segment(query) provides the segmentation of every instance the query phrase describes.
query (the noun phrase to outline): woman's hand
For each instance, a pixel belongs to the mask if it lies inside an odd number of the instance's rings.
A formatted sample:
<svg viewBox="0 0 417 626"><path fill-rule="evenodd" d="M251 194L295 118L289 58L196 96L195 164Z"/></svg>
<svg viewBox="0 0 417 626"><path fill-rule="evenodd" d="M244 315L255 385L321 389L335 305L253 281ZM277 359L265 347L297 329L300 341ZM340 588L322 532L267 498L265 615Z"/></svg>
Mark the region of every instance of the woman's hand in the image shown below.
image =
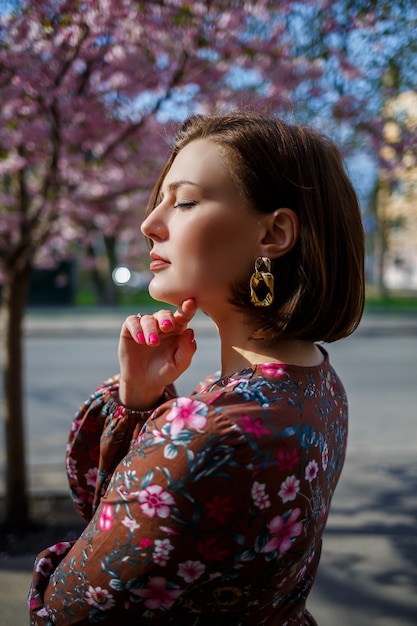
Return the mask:
<svg viewBox="0 0 417 626"><path fill-rule="evenodd" d="M196 349L193 330L186 327L196 312L196 305L194 300L188 299L174 312L167 310L161 310L153 314L145 314L139 318L133 315L128 317L124 322L121 332L118 351L120 366L120 378L119 397L122 404L130 408L138 410L145 410L152 409L161 397L166 386L174 382L189 366Z"/></svg>

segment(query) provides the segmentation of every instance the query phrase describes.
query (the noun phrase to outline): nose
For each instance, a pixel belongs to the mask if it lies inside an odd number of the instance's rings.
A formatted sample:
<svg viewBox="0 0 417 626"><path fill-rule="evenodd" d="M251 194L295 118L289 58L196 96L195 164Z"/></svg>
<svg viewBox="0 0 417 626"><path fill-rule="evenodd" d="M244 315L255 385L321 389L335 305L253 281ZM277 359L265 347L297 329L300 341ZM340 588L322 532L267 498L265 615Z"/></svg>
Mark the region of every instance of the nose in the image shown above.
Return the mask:
<svg viewBox="0 0 417 626"><path fill-rule="evenodd" d="M140 227L142 232L145 236L153 241L162 241L168 237L168 229L165 221L161 212L157 206L145 219L142 223Z"/></svg>

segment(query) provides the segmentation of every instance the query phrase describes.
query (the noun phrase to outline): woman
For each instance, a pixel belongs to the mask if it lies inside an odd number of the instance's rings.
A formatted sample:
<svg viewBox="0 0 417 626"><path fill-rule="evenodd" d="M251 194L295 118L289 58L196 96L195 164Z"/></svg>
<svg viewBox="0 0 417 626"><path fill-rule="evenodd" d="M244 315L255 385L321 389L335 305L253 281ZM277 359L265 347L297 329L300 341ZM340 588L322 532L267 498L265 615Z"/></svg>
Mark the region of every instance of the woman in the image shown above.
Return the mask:
<svg viewBox="0 0 417 626"><path fill-rule="evenodd" d="M53 624L298 625L315 624L305 605L315 577L330 503L343 466L347 434L347 402L343 387L318 341L331 342L351 334L359 323L364 303L364 239L358 202L336 146L315 131L263 116L232 113L224 116L193 116L184 125L152 195L141 231L150 242L151 296L177 308L128 317L122 326L119 348L120 375L104 383L82 407L73 424L68 451L67 465L74 502L89 524L76 544L61 543L40 554L35 563L30 603L32 625ZM190 365L196 346L190 323L197 309L203 310L217 326L221 342L221 372L217 379L206 380L190 397L176 397L173 383Z"/></svg>

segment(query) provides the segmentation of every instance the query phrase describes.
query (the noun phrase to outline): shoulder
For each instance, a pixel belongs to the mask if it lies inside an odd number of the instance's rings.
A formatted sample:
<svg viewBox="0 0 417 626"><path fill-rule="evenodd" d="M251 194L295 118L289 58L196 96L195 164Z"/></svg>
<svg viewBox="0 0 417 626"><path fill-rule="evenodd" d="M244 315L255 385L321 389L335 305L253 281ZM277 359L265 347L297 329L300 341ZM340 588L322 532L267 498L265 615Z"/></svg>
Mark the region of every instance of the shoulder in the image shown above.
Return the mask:
<svg viewBox="0 0 417 626"><path fill-rule="evenodd" d="M322 368L308 368L294 367L273 363L249 368L230 377L226 377L208 385L192 395L174 398L160 406L148 421L141 435L147 440L160 436L166 439L174 438L190 445L200 444L208 437L240 436L251 437L254 433L267 435L269 439L282 434L285 430L298 424L302 426L309 425L315 422L318 429L322 410L322 405L326 403L331 413L335 402L344 404L344 391L338 379L326 361Z"/></svg>

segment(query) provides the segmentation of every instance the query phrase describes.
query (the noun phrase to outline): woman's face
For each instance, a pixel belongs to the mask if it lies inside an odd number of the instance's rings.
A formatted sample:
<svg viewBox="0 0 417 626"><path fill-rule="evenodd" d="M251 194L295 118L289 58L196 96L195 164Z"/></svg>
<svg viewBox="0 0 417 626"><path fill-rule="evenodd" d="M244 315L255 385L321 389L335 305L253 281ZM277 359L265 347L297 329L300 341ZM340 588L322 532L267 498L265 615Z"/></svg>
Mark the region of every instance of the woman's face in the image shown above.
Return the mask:
<svg viewBox="0 0 417 626"><path fill-rule="evenodd" d="M216 144L207 139L198 139L186 145L177 155L162 184L159 203L143 222L141 230L153 243L150 268L154 275L149 287L150 294L157 299L177 306L187 298L195 298L198 307L209 313L226 307L232 285L249 279L255 258L259 255L260 225L261 216L248 208L232 181L229 173L227 161Z"/></svg>

